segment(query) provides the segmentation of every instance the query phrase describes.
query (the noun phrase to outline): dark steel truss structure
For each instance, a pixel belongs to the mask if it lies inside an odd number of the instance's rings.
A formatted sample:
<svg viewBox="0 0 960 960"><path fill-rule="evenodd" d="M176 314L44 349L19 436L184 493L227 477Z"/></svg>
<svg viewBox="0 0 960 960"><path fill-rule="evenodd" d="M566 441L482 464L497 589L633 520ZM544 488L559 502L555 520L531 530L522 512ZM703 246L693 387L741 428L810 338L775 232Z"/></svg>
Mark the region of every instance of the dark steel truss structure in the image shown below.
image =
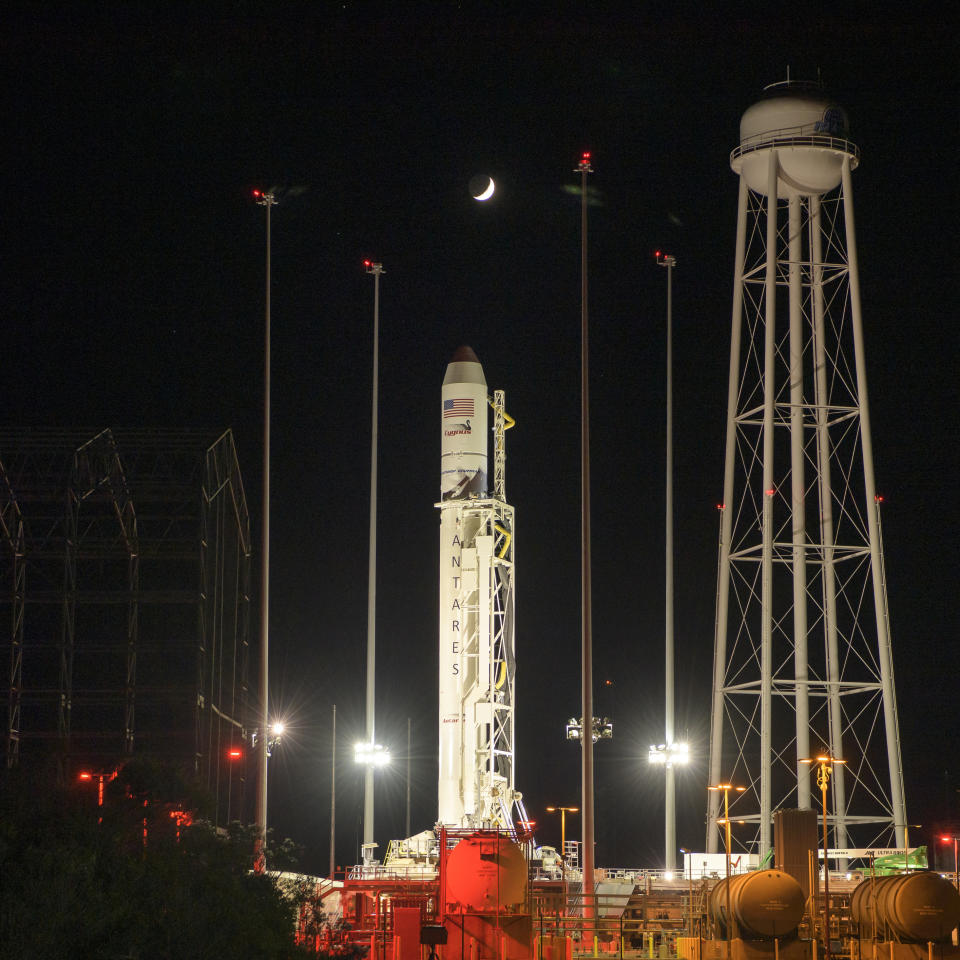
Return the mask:
<svg viewBox="0 0 960 960"><path fill-rule="evenodd" d="M136 753L171 762L192 772L214 801L216 823L251 819L244 794L253 711L247 683L251 557L249 517L232 434L176 431L78 433L52 430L0 430L0 664L5 664L3 695L7 703L5 750L7 767L54 760L61 781L67 782L82 770L104 773Z"/></svg>

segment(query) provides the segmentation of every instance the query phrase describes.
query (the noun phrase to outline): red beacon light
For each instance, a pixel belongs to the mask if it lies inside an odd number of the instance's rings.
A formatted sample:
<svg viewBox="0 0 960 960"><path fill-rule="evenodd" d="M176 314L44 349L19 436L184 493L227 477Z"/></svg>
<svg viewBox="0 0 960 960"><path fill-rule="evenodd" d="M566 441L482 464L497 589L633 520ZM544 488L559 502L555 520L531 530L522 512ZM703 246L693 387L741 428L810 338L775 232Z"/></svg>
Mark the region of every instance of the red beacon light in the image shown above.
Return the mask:
<svg viewBox="0 0 960 960"><path fill-rule="evenodd" d="M242 750L235 748L233 748L228 751L228 757L233 760L236 759L240 759L242 756Z"/></svg>
<svg viewBox="0 0 960 960"><path fill-rule="evenodd" d="M254 189L252 192L253 197L255 198L259 198L262 196L262 192L258 189Z"/></svg>
<svg viewBox="0 0 960 960"><path fill-rule="evenodd" d="M92 780L92 774L88 772L84 771L79 774L79 779L82 781L88 781Z"/></svg>

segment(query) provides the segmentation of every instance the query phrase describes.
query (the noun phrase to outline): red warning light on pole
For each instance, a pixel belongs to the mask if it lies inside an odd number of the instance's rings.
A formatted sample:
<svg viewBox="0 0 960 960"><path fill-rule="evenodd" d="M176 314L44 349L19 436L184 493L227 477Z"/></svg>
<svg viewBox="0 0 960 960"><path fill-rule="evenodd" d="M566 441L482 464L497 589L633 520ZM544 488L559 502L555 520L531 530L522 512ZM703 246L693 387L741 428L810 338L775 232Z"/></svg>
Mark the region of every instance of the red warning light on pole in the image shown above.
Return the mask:
<svg viewBox="0 0 960 960"><path fill-rule="evenodd" d="M231 760L240 759L242 756L242 750L235 748L233 748L228 751L228 756Z"/></svg>
<svg viewBox="0 0 960 960"><path fill-rule="evenodd" d="M363 264L365 268L370 268L368 267L372 266L372 261L368 259L364 259Z"/></svg>
<svg viewBox="0 0 960 960"><path fill-rule="evenodd" d="M254 189L252 192L253 197L255 198L259 198L262 196L262 192L258 189Z"/></svg>

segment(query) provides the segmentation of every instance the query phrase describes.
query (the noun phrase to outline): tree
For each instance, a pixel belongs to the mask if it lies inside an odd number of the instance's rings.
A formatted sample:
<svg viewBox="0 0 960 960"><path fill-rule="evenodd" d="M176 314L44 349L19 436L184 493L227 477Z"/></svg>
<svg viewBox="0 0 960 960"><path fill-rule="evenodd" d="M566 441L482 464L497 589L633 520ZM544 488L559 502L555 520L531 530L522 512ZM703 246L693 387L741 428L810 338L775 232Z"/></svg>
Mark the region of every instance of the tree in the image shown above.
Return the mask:
<svg viewBox="0 0 960 960"><path fill-rule="evenodd" d="M299 905L281 892L270 877L251 874L254 830L237 825L220 832L202 818L189 823L190 782L162 765L130 760L108 788L102 809L75 787L59 791L48 781L8 772L0 790L0 957L54 960L125 958L196 960L203 958L287 958L302 955L294 944L294 922Z"/></svg>

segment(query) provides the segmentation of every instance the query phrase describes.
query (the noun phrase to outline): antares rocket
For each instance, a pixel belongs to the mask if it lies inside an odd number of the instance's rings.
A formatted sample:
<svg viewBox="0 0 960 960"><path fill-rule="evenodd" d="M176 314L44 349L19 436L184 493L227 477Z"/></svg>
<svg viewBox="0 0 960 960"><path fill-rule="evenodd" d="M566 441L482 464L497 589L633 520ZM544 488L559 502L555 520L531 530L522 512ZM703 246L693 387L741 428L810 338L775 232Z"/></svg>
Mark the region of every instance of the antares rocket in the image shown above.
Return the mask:
<svg viewBox="0 0 960 960"><path fill-rule="evenodd" d="M439 747L438 823L458 827L500 826L512 830L514 805L521 819L527 819L514 784L515 653L514 622L514 511L504 498L504 432L513 423L505 412L503 390L489 399L483 369L471 347L460 347L447 367L442 389L441 420L441 479L439 565ZM494 479L491 490L488 450L489 411L493 413Z"/></svg>

